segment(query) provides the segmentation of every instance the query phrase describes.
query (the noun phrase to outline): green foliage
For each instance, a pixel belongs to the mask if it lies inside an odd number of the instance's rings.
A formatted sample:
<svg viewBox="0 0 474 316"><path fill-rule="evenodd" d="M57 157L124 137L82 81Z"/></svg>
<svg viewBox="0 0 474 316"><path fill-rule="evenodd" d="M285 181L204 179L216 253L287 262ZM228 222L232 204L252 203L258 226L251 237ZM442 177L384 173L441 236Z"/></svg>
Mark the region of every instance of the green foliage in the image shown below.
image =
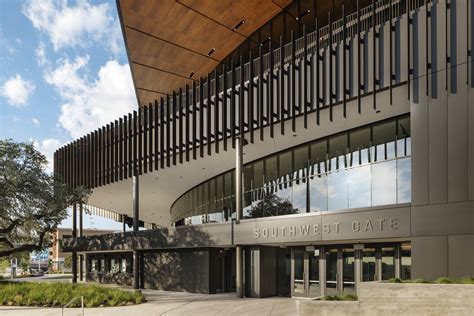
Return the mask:
<svg viewBox="0 0 474 316"><path fill-rule="evenodd" d="M50 235L67 215L67 207L75 203L85 203L90 192L82 187L71 189L46 171L47 161L46 157L35 149L33 143L16 143L11 140L0 140L0 257L5 257L20 252L41 251L50 245Z"/></svg>
<svg viewBox="0 0 474 316"><path fill-rule="evenodd" d="M31 306L52 306L56 307L63 306L76 296L84 296L84 303L86 307L113 306L122 306L128 303L139 304L146 301L142 293L126 291L118 289L95 285L72 284L66 283L39 283L17 282L0 282L0 305ZM80 307L80 300L76 300L70 307Z"/></svg>
<svg viewBox="0 0 474 316"><path fill-rule="evenodd" d="M64 268L68 268L68 269L72 267L72 255L69 255L64 258Z"/></svg>
<svg viewBox="0 0 474 316"><path fill-rule="evenodd" d="M390 278L388 281L388 283L402 283L403 281L401 279L397 278Z"/></svg>
<svg viewBox="0 0 474 316"><path fill-rule="evenodd" d="M418 278L414 280L413 279L412 283L431 283L431 282L422 278Z"/></svg>
<svg viewBox="0 0 474 316"><path fill-rule="evenodd" d="M440 277L438 278L437 278L435 282L439 284L451 284L455 282L456 281L446 277Z"/></svg>
<svg viewBox="0 0 474 316"><path fill-rule="evenodd" d="M283 215L297 214L299 212L298 209L293 208L292 203L287 200L280 197L274 194L268 194L249 210L249 217L254 218L270 216Z"/></svg>
<svg viewBox="0 0 474 316"><path fill-rule="evenodd" d="M357 301L358 299L357 295L347 294L343 295L328 295L323 297L322 300L327 301Z"/></svg>

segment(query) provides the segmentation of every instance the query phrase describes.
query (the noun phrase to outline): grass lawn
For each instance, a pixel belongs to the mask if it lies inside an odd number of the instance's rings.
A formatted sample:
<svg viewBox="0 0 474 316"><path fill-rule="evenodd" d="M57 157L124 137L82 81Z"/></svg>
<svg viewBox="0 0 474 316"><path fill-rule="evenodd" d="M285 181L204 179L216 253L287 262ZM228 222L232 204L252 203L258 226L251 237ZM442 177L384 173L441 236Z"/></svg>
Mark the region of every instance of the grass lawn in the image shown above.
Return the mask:
<svg viewBox="0 0 474 316"><path fill-rule="evenodd" d="M15 306L40 306L59 307L63 306L76 296L84 296L84 303L85 307L120 306L132 304L139 304L145 302L144 296L140 293L133 292L96 285L91 285L60 283L51 283L13 282L0 282L0 305ZM71 307L80 307L80 298L71 305Z"/></svg>
<svg viewBox="0 0 474 316"><path fill-rule="evenodd" d="M474 278L467 277L465 278L453 278L441 277L433 281L427 280L419 278L420 279L408 280L401 280L397 278L392 278L387 281L390 283L420 283L441 284L474 284Z"/></svg>

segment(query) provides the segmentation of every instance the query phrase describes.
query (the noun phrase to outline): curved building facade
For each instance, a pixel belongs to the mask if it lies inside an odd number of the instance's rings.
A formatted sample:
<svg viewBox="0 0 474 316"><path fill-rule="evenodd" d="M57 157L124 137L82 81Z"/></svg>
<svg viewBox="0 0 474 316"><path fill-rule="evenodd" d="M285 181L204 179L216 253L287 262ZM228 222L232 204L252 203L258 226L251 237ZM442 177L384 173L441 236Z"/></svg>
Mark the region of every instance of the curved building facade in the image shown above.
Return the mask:
<svg viewBox="0 0 474 316"><path fill-rule="evenodd" d="M117 0L117 4L139 106L137 110L118 119L57 150L55 154L55 173L71 187L85 186L93 191L88 201L80 208L124 223L124 232L92 237L74 237L62 246L82 256L80 276L93 281L132 284L136 287L208 293L236 291L238 296L260 297L280 295L313 297L337 293L356 293L360 282L399 279L474 276L474 267L474 148L474 118L473 7L469 1L449 0L305 1L229 1L224 9L220 1L153 1Z"/></svg>

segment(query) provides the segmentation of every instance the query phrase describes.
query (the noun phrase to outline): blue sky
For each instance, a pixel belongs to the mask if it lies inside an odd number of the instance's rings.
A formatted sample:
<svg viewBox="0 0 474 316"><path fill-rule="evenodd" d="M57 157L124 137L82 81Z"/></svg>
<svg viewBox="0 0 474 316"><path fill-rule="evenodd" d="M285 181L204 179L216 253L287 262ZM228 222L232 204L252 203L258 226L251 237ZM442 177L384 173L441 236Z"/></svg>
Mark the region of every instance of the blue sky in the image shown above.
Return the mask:
<svg viewBox="0 0 474 316"><path fill-rule="evenodd" d="M38 149L45 154L50 161L55 150L64 144L89 132L136 108L136 101L116 8L115 1L63 0L1 0L0 5L0 139L10 138L16 141L33 141ZM96 228L120 229L122 224L94 216L92 220ZM90 227L90 216L85 216L85 227ZM70 218L61 225L70 226Z"/></svg>

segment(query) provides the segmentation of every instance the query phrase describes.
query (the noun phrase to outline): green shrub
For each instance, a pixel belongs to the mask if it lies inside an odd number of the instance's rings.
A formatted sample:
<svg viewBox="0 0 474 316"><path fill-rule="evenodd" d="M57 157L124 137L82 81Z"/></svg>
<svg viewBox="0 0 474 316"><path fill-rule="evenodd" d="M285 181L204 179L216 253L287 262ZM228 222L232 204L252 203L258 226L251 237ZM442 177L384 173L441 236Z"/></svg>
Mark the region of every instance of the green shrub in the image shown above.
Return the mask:
<svg viewBox="0 0 474 316"><path fill-rule="evenodd" d="M474 278L468 277L464 278L461 281L462 284L474 284Z"/></svg>
<svg viewBox="0 0 474 316"><path fill-rule="evenodd" d="M450 284L455 283L454 281L449 278L445 277L440 277L438 278L437 278L435 282L439 284Z"/></svg>
<svg viewBox="0 0 474 316"><path fill-rule="evenodd" d="M69 302L73 297L80 296L84 296L85 307L114 306L126 305L128 303L139 304L146 301L141 293L132 292L96 285L91 285L60 283L43 283L13 282L0 282L0 305L6 305L11 304L19 306L62 306ZM80 300L76 300L70 307L80 307Z"/></svg>
<svg viewBox="0 0 474 316"><path fill-rule="evenodd" d="M357 301L357 299L358 299L356 295L348 294L344 294L346 295L329 295L325 296L320 300L329 301Z"/></svg>
<svg viewBox="0 0 474 316"><path fill-rule="evenodd" d="M420 278L418 278L414 280L413 279L412 283L430 283L430 281Z"/></svg>
<svg viewBox="0 0 474 316"><path fill-rule="evenodd" d="M398 278L390 278L388 281L388 283L402 283L402 280Z"/></svg>

